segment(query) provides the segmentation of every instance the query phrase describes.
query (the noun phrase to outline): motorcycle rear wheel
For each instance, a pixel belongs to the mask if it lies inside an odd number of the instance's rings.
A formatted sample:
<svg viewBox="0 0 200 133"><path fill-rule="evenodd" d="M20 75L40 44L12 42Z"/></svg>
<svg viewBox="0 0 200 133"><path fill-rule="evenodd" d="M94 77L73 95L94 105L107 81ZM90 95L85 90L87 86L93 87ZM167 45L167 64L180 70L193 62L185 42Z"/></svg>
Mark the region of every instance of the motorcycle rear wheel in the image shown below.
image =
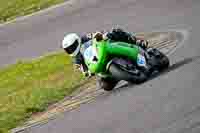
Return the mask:
<svg viewBox="0 0 200 133"><path fill-rule="evenodd" d="M168 68L170 64L169 59L165 54L158 50L154 48L152 49L149 51L148 52L149 56L150 54L150 58L151 58L149 63L156 69L159 71L162 71Z"/></svg>

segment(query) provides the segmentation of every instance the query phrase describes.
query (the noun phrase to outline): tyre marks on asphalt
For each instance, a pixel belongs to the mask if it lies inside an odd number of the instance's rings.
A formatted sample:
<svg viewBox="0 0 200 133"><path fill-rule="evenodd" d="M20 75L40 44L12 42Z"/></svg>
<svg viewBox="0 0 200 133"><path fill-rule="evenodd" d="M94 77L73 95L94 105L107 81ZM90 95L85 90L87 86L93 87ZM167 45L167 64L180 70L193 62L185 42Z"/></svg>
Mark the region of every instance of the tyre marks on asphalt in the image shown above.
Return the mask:
<svg viewBox="0 0 200 133"><path fill-rule="evenodd" d="M167 55L181 43L178 42L182 42L180 41L184 38L182 33L180 32L163 32L161 33L156 36L154 32L153 35L154 33L154 37L153 38L151 34L153 33L149 33L149 37L150 47L157 48ZM148 35L146 35L147 37L148 39Z"/></svg>

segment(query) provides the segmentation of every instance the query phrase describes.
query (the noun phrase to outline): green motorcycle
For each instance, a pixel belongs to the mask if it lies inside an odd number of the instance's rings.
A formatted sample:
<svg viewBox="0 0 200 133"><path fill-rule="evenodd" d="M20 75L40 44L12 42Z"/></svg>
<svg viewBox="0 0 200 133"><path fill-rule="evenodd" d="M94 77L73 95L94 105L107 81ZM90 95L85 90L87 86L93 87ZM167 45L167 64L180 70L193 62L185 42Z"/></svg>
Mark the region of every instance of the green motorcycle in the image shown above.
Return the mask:
<svg viewBox="0 0 200 133"><path fill-rule="evenodd" d="M114 42L110 40L106 40L96 41L96 39L90 40L92 41L92 45L85 50L83 56L90 72L99 76L106 79L111 78L110 82L108 82L106 86L103 87L104 90L108 91L112 90L115 86L117 82L113 82L123 80L137 84L143 83L145 81L155 72L160 72L165 69L169 67L169 61L168 57L158 50L154 48L150 48L146 50L144 50L140 47L136 45L123 42Z"/></svg>

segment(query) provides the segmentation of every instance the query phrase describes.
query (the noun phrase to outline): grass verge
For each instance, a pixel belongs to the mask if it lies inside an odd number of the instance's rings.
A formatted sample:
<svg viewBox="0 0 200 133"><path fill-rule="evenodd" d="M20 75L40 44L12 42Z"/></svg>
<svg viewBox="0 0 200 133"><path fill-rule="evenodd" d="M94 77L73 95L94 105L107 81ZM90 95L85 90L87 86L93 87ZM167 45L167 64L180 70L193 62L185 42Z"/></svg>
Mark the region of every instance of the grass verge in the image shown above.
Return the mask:
<svg viewBox="0 0 200 133"><path fill-rule="evenodd" d="M84 81L83 77L80 73L75 71L72 69L71 58L67 56L63 52L54 54L30 61L24 62L26 61L20 61L17 63L9 66L0 70L0 132L6 132L10 129L15 127L18 125L23 124L24 120L34 113L34 112L43 111L48 105L57 101L72 93L79 84Z"/></svg>
<svg viewBox="0 0 200 133"><path fill-rule="evenodd" d="M12 20L13 19L17 17L22 16L33 13L34 12L38 11L51 6L65 1L66 0L0 0L0 23L1 23Z"/></svg>

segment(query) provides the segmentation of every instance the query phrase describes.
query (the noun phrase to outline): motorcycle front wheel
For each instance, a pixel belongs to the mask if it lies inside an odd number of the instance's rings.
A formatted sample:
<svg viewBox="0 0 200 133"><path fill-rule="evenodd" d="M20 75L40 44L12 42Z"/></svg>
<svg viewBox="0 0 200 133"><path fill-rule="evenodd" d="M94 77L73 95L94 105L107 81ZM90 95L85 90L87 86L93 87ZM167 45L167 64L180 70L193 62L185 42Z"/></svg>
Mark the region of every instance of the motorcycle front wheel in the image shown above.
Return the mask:
<svg viewBox="0 0 200 133"><path fill-rule="evenodd" d="M140 71L137 72L137 74L133 73L130 72L126 70L121 67L120 66L120 65L113 63L111 65L110 63L109 69L108 69L110 73L111 73L113 77L119 80L123 80L133 83L138 84L142 83L147 80L147 76L144 72Z"/></svg>
<svg viewBox="0 0 200 133"><path fill-rule="evenodd" d="M102 89L104 89L106 91L112 91L117 84L118 82L119 81L113 78L105 78L99 77L97 76L96 80L97 80L96 84L97 88Z"/></svg>

